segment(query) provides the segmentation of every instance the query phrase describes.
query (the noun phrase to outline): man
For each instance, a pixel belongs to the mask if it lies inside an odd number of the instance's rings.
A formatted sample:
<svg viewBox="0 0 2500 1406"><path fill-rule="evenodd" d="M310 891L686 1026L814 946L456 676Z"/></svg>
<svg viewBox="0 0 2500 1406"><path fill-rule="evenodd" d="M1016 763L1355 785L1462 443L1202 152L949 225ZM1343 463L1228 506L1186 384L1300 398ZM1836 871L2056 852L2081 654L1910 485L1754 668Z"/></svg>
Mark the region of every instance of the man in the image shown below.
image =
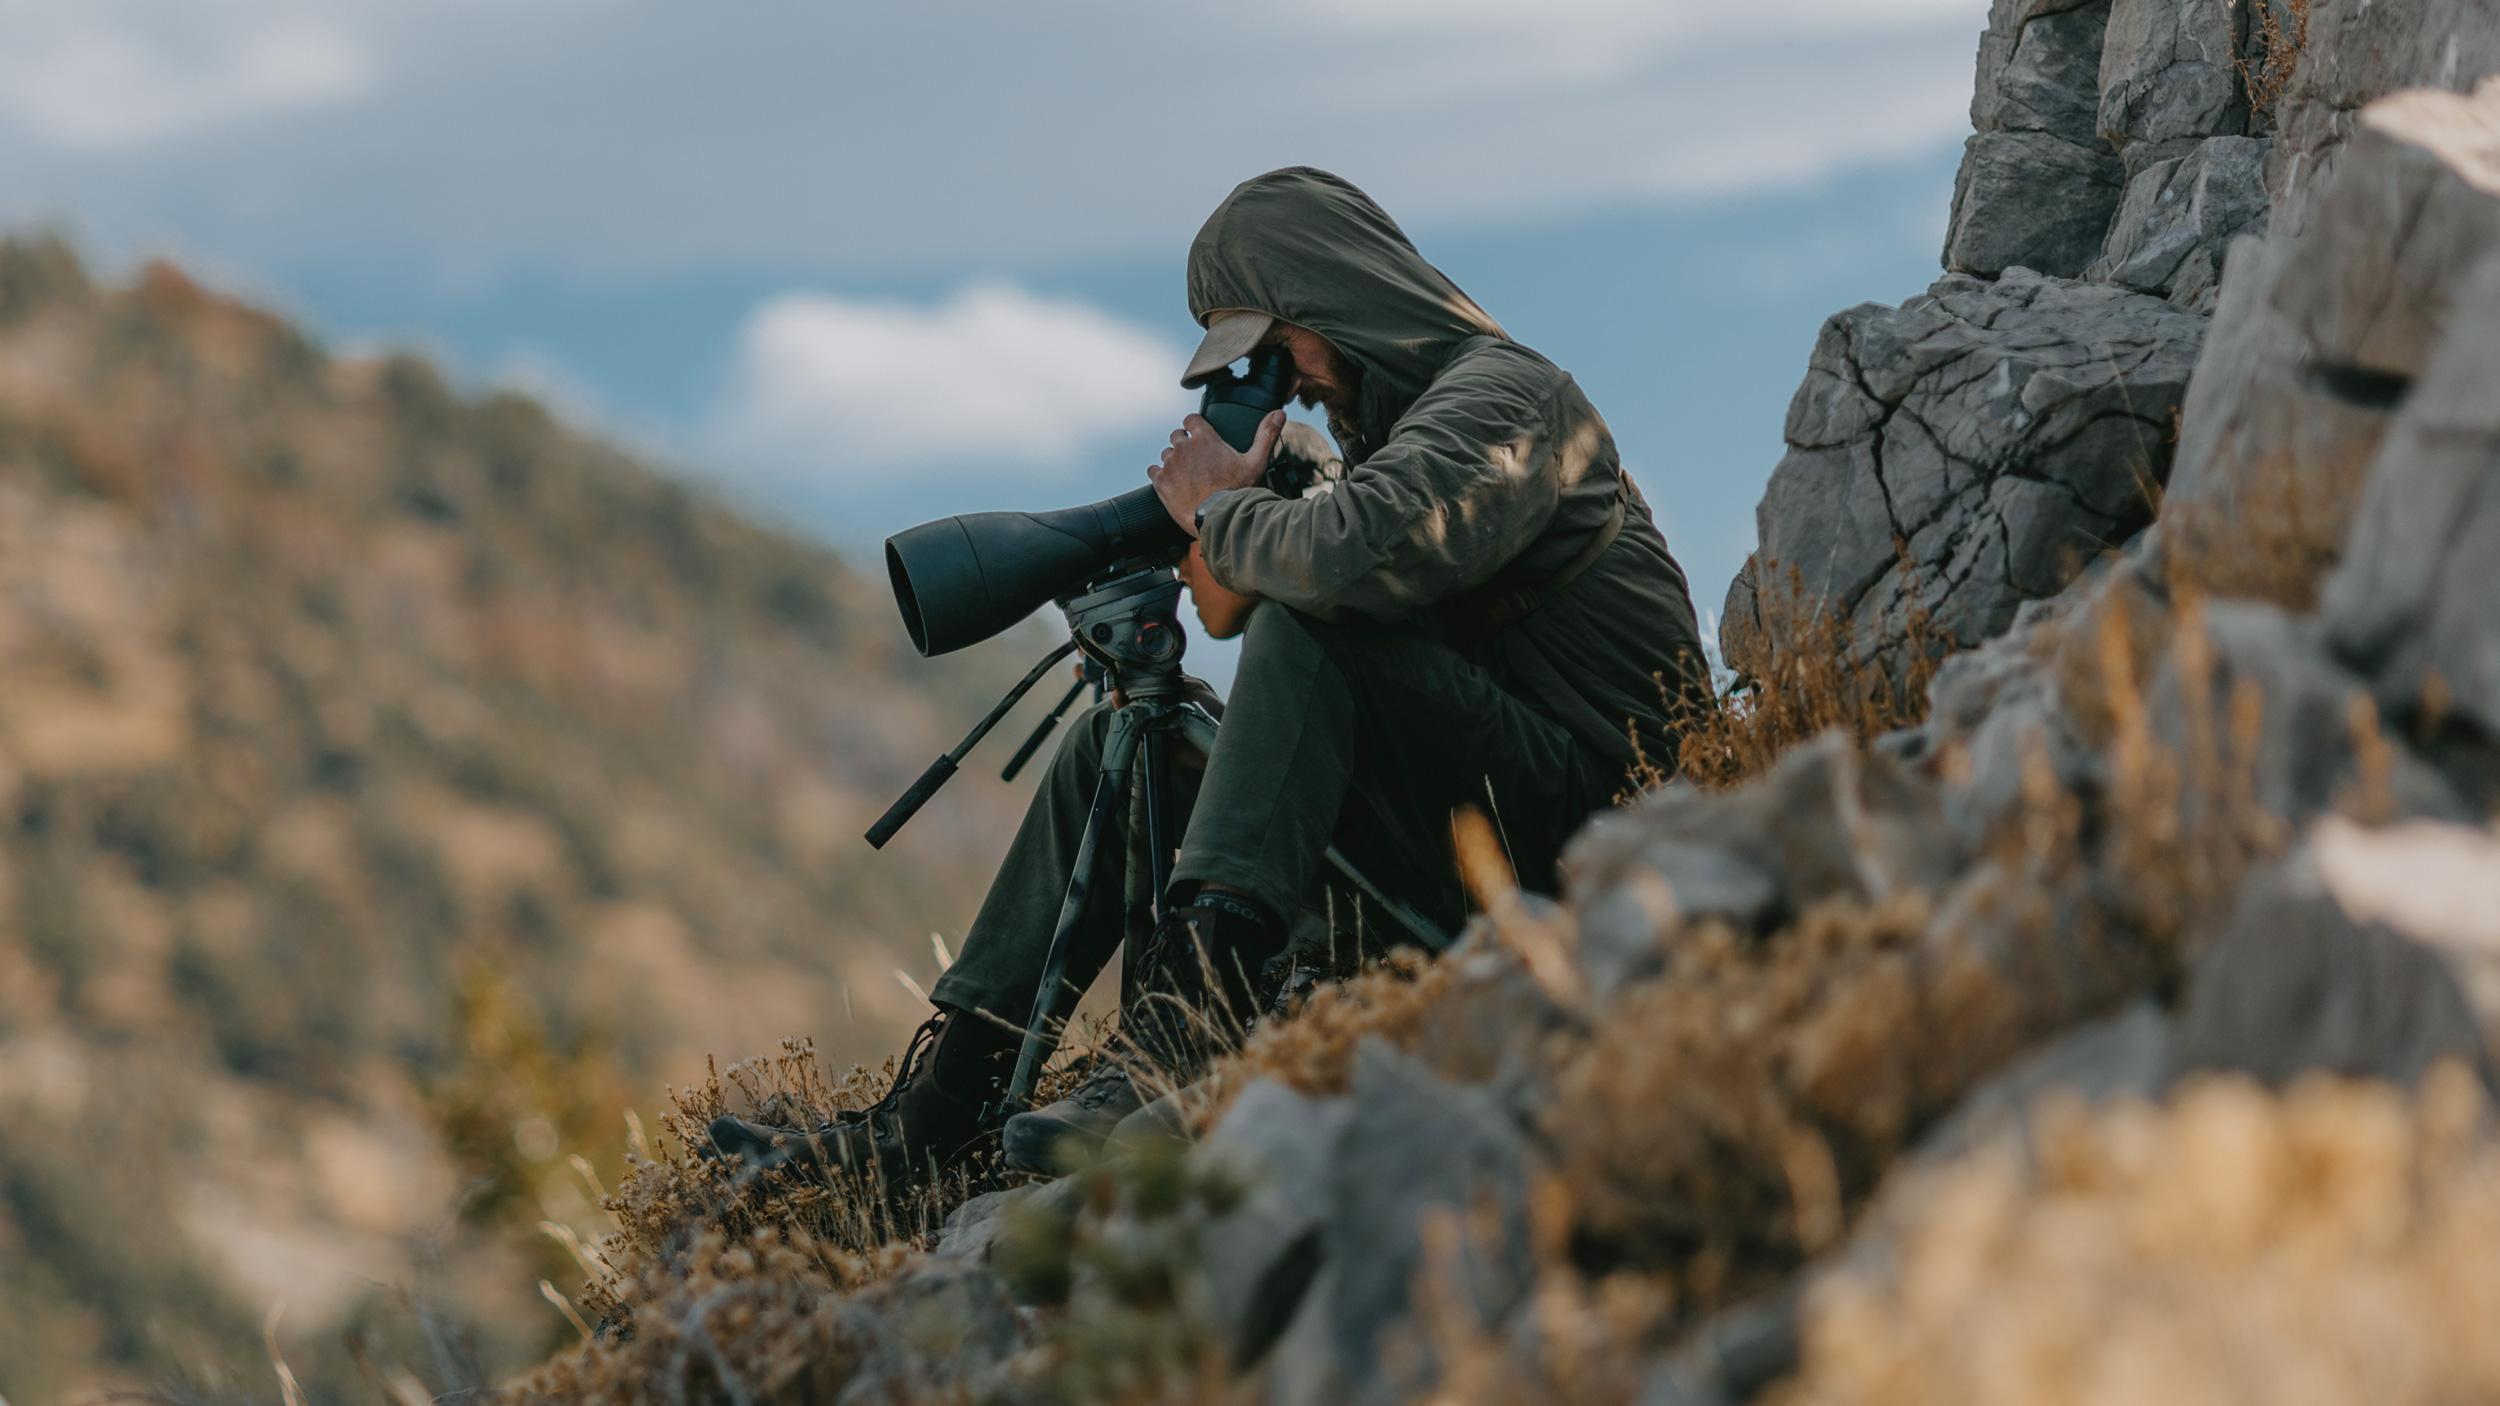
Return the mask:
<svg viewBox="0 0 2500 1406"><path fill-rule="evenodd" d="M1190 817L1125 1032L1126 1049L1069 1098L1009 1121L1004 1142L1009 1162L1044 1171L1055 1149L1094 1144L1145 1100L1141 1085L1186 1082L1259 1005L1258 976L1277 954L1333 840L1394 895L1455 931L1466 907L1448 845L1453 810L1480 805L1496 819L1524 885L1550 890L1565 838L1623 787L1636 745L1652 759L1672 757L1673 709L1705 680L1687 586L1596 412L1569 376L1517 342L1420 254L1368 196L1328 172L1292 167L1239 185L1197 234L1188 258L1189 307L1206 332L1182 379L1192 387L1263 346L1286 352L1301 403L1324 408L1345 461L1344 476L1293 498L1259 485L1284 417L1271 416L1248 453L1234 451L1197 416L1188 417L1148 476L1217 587L1251 602L1235 688L1203 775L1182 786ZM976 1144L981 1110L1007 1078L1081 827L1108 714L1096 709L1073 731L1052 768L888 1098L875 1109L800 1143L727 1119L713 1131L722 1150L754 1158L797 1154L915 1174ZM1069 971L1081 990L1119 939L1118 885L1100 882Z"/></svg>

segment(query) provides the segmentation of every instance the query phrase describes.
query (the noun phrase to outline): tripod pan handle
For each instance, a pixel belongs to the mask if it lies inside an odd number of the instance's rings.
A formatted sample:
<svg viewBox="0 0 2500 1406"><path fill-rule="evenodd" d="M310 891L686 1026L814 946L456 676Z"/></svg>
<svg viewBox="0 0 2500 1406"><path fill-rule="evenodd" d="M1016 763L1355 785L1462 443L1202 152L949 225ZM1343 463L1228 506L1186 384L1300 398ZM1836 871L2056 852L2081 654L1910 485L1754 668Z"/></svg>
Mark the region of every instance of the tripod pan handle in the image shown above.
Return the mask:
<svg viewBox="0 0 2500 1406"><path fill-rule="evenodd" d="M872 847L880 849L934 794L956 772L958 765L954 755L941 755L930 765L905 793L901 795L866 833L865 838Z"/></svg>

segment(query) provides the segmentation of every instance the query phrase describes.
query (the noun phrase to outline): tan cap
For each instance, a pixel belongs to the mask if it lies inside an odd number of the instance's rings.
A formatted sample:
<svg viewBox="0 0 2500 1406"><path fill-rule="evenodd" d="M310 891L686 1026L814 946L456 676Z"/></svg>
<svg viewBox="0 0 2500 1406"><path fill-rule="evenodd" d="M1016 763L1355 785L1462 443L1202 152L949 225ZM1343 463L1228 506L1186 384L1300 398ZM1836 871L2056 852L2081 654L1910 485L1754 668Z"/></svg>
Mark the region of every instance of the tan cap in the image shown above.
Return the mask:
<svg viewBox="0 0 2500 1406"><path fill-rule="evenodd" d="M1267 333L1276 319L1266 313L1240 309L1224 309L1212 314L1204 337L1189 362L1181 381L1182 387L1194 389L1207 379L1249 353Z"/></svg>

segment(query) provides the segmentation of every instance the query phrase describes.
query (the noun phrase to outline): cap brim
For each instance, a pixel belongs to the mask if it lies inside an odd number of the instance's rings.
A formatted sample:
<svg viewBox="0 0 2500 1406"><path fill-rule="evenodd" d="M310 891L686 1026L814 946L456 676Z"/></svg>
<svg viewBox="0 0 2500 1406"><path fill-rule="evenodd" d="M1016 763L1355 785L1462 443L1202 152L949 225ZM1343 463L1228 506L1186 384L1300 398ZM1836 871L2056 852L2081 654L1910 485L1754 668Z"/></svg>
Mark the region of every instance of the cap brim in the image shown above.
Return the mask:
<svg viewBox="0 0 2500 1406"><path fill-rule="evenodd" d="M1195 389L1215 374L1248 354L1268 332L1275 319L1269 314L1247 310L1229 310L1215 314L1198 348L1191 358L1181 380L1183 388Z"/></svg>

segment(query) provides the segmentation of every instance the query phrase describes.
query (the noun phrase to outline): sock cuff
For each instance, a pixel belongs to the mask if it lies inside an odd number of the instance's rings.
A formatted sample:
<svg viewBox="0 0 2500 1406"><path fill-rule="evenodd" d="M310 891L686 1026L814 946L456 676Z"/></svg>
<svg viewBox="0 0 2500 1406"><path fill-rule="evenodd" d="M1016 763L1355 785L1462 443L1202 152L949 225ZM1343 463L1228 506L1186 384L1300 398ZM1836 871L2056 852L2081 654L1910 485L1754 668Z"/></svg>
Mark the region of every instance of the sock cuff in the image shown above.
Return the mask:
<svg viewBox="0 0 2500 1406"><path fill-rule="evenodd" d="M1183 906L1235 916L1271 931L1281 925L1257 903L1242 895L1202 889Z"/></svg>

